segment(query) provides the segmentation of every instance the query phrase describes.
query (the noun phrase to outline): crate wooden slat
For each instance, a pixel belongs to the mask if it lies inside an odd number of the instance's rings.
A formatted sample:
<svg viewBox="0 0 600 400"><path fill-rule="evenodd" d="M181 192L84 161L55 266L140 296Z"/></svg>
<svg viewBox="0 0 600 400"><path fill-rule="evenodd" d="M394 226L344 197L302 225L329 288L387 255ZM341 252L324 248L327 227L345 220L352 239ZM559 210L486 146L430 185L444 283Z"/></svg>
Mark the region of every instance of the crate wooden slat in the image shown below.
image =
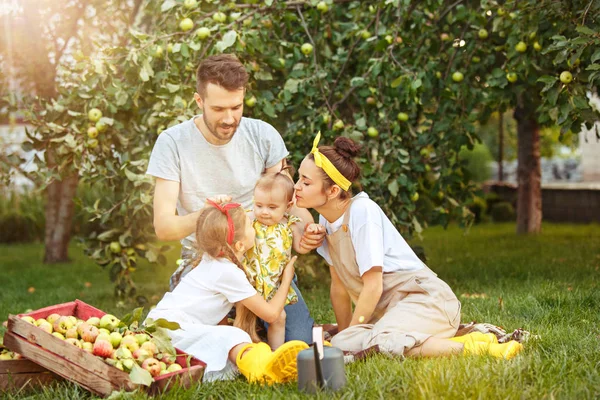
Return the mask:
<svg viewBox="0 0 600 400"><path fill-rule="evenodd" d="M25 359L20 359L16 360L4 360L0 361L0 391L4 392L17 391L27 386L32 387L37 387L47 385L55 381L62 380L59 376L53 373L33 362Z"/></svg>
<svg viewBox="0 0 600 400"><path fill-rule="evenodd" d="M121 390L132 391L140 386L130 381L129 374L107 364L101 359L49 334L20 318L24 315L29 315L35 319L44 318L54 313L62 315L73 315L81 319L85 320L91 317L101 317L106 313L77 300L72 302L44 308L30 313L17 316L9 315L8 324L8 330L5 335L4 343L6 347L32 360L41 366L67 379L75 382L96 394L107 396L114 390ZM206 364L200 360L192 358L188 369L185 354L178 350L177 362L182 366L182 370L157 377L151 386L145 389L152 393L157 393L168 389L176 383L185 387L202 380Z"/></svg>

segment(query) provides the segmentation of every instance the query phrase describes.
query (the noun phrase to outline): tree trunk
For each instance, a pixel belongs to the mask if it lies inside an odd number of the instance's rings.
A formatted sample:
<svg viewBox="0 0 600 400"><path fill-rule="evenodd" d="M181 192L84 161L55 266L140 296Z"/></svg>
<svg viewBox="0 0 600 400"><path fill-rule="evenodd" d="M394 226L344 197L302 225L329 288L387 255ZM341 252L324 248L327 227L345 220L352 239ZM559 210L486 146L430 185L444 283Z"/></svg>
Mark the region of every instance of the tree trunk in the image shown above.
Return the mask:
<svg viewBox="0 0 600 400"><path fill-rule="evenodd" d="M518 138L518 166L517 175L518 187L517 210L517 234L536 233L541 232L542 212L540 151L540 143L539 128L535 119L528 110L518 106L513 114L517 122Z"/></svg>
<svg viewBox="0 0 600 400"><path fill-rule="evenodd" d="M498 181L501 182L503 181L503 160L504 154L503 150L504 146L504 134L503 117L503 113L501 110L499 113L499 122L498 129L499 127L498 146Z"/></svg>
<svg viewBox="0 0 600 400"><path fill-rule="evenodd" d="M49 263L68 262L68 248L71 237L72 227L72 221L74 210L74 197L78 186L79 178L77 172L73 172L60 180L56 179L48 185L46 191L47 201L45 211L45 248L44 263ZM54 163L53 157L48 150L45 156L49 167L52 167Z"/></svg>

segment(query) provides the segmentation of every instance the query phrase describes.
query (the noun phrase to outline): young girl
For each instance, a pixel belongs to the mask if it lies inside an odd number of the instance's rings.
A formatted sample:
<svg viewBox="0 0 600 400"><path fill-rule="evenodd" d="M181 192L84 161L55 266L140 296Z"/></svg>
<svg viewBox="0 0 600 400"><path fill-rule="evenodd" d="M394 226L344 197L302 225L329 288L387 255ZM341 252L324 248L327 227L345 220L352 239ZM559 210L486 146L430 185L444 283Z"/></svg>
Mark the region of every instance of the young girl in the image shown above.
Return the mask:
<svg viewBox="0 0 600 400"><path fill-rule="evenodd" d="M296 185L296 203L298 207L313 208L320 213L320 228L326 228L326 240L317 251L329 263L331 278L330 297L340 332L330 342L345 351L360 351L375 346L381 351L402 356L438 356L458 353L473 354L483 353L506 359L513 357L522 349L521 344L515 341L499 344L488 336L474 334L452 340L460 321L460 304L450 287L421 262L379 206L363 192L353 197L350 188L360 175L360 168L353 159L360 149L350 138L338 137L332 146L317 147L320 137L318 133L310 154L305 157L299 169L299 180Z"/></svg>
<svg viewBox="0 0 600 400"><path fill-rule="evenodd" d="M305 249L300 248L299 243L302 235L300 223L300 219L288 213L293 204L294 182L284 169L277 173L264 174L256 183L254 191L254 220L252 224L256 234L254 247L247 252L243 262L247 274L255 289L268 301L272 299L276 293L287 290L286 305L298 302L298 296L292 288L287 289L281 285L284 269L291 257L292 246L298 253L306 253ZM278 319L268 325L267 330L268 343L274 351L285 342L286 313L282 311ZM243 306L238 304L235 325L249 333L254 342L259 341L256 331L256 316Z"/></svg>
<svg viewBox="0 0 600 400"><path fill-rule="evenodd" d="M255 233L250 220L240 205L235 203L221 204L208 200L197 221L196 237L199 250L204 254L199 265L186 275L172 292L168 292L147 317L154 319L163 318L180 324L181 329L169 332L174 346L206 362L205 379L209 380L233 378L236 367L251 382L284 382L296 378L296 356L298 352L308 347L303 341L289 341L273 353L267 343L253 343L247 333L236 327L221 325L235 303L239 303L267 322L274 322L281 315L294 272L295 257L287 263L281 278L281 290L268 302L257 292L248 280L240 261L246 251L254 246Z"/></svg>

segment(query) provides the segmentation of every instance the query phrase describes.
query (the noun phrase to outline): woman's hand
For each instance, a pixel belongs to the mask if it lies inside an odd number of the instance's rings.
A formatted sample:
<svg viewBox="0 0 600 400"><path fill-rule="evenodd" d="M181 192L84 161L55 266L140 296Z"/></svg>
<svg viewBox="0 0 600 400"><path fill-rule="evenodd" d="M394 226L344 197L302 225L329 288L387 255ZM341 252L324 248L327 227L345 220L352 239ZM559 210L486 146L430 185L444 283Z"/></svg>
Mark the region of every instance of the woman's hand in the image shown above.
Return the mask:
<svg viewBox="0 0 600 400"><path fill-rule="evenodd" d="M297 256L293 256L287 264L282 274L282 280L284 280L288 282L291 282L293 278L295 273L295 269L294 264L297 259Z"/></svg>
<svg viewBox="0 0 600 400"><path fill-rule="evenodd" d="M306 225L304 232L300 241L300 245L304 250L310 251L320 247L325 238L326 232L325 227L319 224L315 223L311 223Z"/></svg>
<svg viewBox="0 0 600 400"><path fill-rule="evenodd" d="M217 204L221 204L228 203L232 201L232 197L228 195L221 194L214 197L208 198L207 201L211 201Z"/></svg>

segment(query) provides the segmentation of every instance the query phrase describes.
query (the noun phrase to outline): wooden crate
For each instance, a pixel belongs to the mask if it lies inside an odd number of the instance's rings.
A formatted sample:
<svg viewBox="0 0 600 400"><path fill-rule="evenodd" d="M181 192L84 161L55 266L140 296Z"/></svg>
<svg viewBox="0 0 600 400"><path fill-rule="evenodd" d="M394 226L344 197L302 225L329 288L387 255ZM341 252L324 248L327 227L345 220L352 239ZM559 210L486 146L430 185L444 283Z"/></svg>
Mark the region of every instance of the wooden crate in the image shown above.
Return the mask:
<svg viewBox="0 0 600 400"><path fill-rule="evenodd" d="M44 318L53 313L64 315L73 315L79 319L86 320L91 317L101 317L106 313L81 301L76 301L48 307L25 314L10 315L8 321L8 329L4 337L5 346L64 378L74 382L101 396L108 396L115 390L132 391L141 387L153 394L161 392L176 384L187 387L194 383L202 380L206 364L199 359L191 358L189 369L187 365L187 356L181 351L176 349L178 354L176 362L181 365L184 369L157 377L150 387L141 386L133 383L129 378L129 374L105 363L102 359L59 339L21 319L22 315L29 315L35 319Z"/></svg>
<svg viewBox="0 0 600 400"><path fill-rule="evenodd" d="M55 381L62 380L61 377L49 371L45 368L27 359L19 359L15 360L0 360L0 392L18 391L24 388L32 388L47 385Z"/></svg>

